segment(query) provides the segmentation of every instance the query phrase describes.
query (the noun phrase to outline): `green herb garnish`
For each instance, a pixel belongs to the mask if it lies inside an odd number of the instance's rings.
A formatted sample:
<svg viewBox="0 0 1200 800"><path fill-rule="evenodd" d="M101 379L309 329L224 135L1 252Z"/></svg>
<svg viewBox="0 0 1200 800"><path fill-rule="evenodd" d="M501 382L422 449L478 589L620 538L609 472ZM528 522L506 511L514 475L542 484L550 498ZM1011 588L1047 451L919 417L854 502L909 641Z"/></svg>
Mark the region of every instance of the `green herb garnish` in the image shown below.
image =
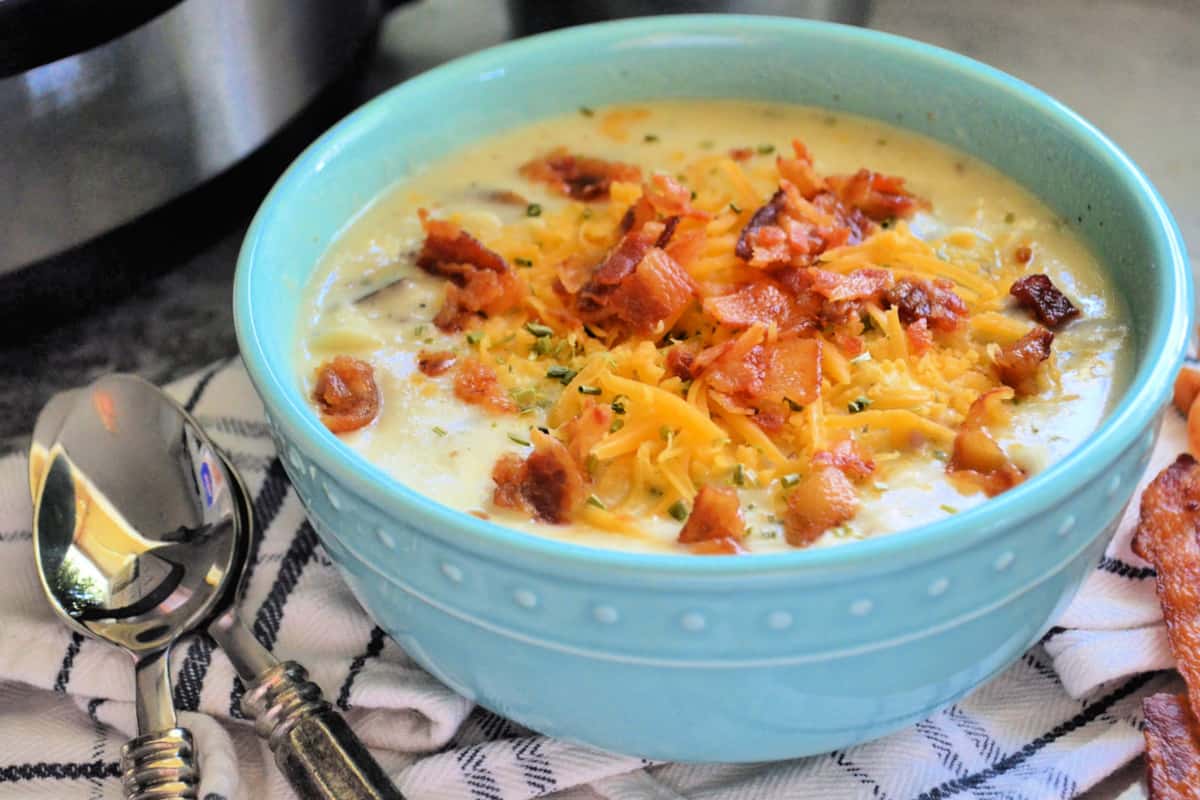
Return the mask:
<svg viewBox="0 0 1200 800"><path fill-rule="evenodd" d="M653 143L659 141L659 137L655 134L651 133L648 133L643 136L645 142L649 143Z"/></svg>
<svg viewBox="0 0 1200 800"><path fill-rule="evenodd" d="M467 342L472 345L477 345L482 339L485 334L481 331L476 330L476 331L467 332L466 337Z"/></svg>
<svg viewBox="0 0 1200 800"><path fill-rule="evenodd" d="M532 203L526 207L526 217L539 217L542 212L542 208L540 204Z"/></svg>
<svg viewBox="0 0 1200 800"><path fill-rule="evenodd" d="M529 259L523 258L514 258L514 263L516 263L519 267L528 268L533 266L533 261Z"/></svg>
<svg viewBox="0 0 1200 800"><path fill-rule="evenodd" d="M689 515L689 510L686 504L682 500L678 500L669 507L668 512L672 517L678 521L685 521Z"/></svg>
<svg viewBox="0 0 1200 800"><path fill-rule="evenodd" d="M785 396L784 401L791 411L796 412L804 411L804 406L798 403L790 398Z"/></svg>
<svg viewBox="0 0 1200 800"><path fill-rule="evenodd" d="M603 392L600 387L592 385L583 384L578 387L579 394L597 396Z"/></svg>
<svg viewBox="0 0 1200 800"><path fill-rule="evenodd" d="M769 155L775 151L774 145L770 144L762 144L757 147L757 152L761 155Z"/></svg>
<svg viewBox="0 0 1200 800"><path fill-rule="evenodd" d="M868 397L860 396L848 404L848 410L851 414L863 412L872 402Z"/></svg>
<svg viewBox="0 0 1200 800"><path fill-rule="evenodd" d="M1016 214L1010 211L1006 213L1004 218L1004 222L1008 224L1013 224L1016 219Z"/></svg>
<svg viewBox="0 0 1200 800"><path fill-rule="evenodd" d="M586 117L593 117L595 112L592 108L585 106L579 106L579 113Z"/></svg>
<svg viewBox="0 0 1200 800"><path fill-rule="evenodd" d="M739 463L734 466L732 479L734 484L738 486L744 486L746 482L746 471L744 465Z"/></svg>
<svg viewBox="0 0 1200 800"><path fill-rule="evenodd" d="M734 203L730 201L729 208L736 214L741 214L742 209Z"/></svg>
<svg viewBox="0 0 1200 800"><path fill-rule="evenodd" d="M624 421L619 418L614 418L610 425L609 432L614 433L620 430L624 425Z"/></svg>
<svg viewBox="0 0 1200 800"><path fill-rule="evenodd" d="M626 413L627 409L624 402L628 399L623 395L617 395L613 400L611 404L611 408L614 414L622 415Z"/></svg>
<svg viewBox="0 0 1200 800"><path fill-rule="evenodd" d="M958 513L958 509L956 507L946 504L942 504L938 507L944 511L948 514L954 514Z"/></svg>
<svg viewBox="0 0 1200 800"><path fill-rule="evenodd" d="M606 505L594 494L590 494L586 501L587 504L602 510L606 510Z"/></svg>
<svg viewBox="0 0 1200 800"><path fill-rule="evenodd" d="M524 329L537 338L553 336L554 330L548 326L530 321L524 324Z"/></svg>
<svg viewBox="0 0 1200 800"><path fill-rule="evenodd" d="M507 436L511 441L519 445L524 446L529 446L531 442L527 440L514 433L508 433Z"/></svg>
<svg viewBox="0 0 1200 800"><path fill-rule="evenodd" d="M781 477L780 481L782 486L786 488L794 487L800 480L800 476L795 474L790 474Z"/></svg>
<svg viewBox="0 0 1200 800"><path fill-rule="evenodd" d="M446 436L448 432L444 429L439 426L433 426L432 430L434 434L440 437Z"/></svg>

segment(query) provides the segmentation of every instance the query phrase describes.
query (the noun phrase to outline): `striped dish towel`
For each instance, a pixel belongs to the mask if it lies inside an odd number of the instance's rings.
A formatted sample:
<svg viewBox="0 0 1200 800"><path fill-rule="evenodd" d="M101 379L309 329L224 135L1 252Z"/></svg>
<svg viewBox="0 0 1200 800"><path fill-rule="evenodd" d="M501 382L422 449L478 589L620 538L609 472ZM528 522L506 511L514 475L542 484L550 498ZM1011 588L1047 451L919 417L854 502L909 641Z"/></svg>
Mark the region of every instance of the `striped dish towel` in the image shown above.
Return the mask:
<svg viewBox="0 0 1200 800"><path fill-rule="evenodd" d="M775 798L1067 798L1077 795L1142 751L1140 700L1148 694L1175 684L1153 588L1153 571L1128 551L1131 515L1060 625L1010 669L959 703L886 739L817 757L759 765L660 765L540 736L457 697L417 666L358 606L314 536L273 450L256 397L239 362L223 364L171 387L245 475L264 534L252 565L242 613L265 646L303 662L410 799L518 800L548 795L575 800L602 798L740 800ZM119 747L134 729L132 668L126 655L70 632L55 619L41 597L32 557L25 454L0 456L0 798L119 799L118 762ZM182 642L173 653L174 701L199 744L205 800L265 800L292 796L238 708L243 689L223 654L203 638ZM1172 413L1150 469L1156 472L1184 446L1182 424Z"/></svg>

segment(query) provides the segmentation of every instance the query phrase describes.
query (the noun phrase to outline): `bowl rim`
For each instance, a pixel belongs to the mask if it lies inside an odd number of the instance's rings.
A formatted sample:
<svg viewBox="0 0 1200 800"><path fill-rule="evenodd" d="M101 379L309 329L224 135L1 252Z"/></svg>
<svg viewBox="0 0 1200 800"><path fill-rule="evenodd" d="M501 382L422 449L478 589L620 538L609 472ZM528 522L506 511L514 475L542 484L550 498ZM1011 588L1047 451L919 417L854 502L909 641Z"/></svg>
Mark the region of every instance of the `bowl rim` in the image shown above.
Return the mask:
<svg viewBox="0 0 1200 800"><path fill-rule="evenodd" d="M1154 422L1185 354L1192 318L1192 277L1181 233L1155 187L1119 147L1077 113L1040 90L1004 72L952 51L889 33L828 22L755 15L682 14L619 20L573 27L515 40L452 60L397 85L359 107L311 143L276 182L256 212L239 253L234 284L234 316L239 349L253 385L290 444L338 480L421 531L458 532L454 545L502 548L514 558L534 562L701 576L728 576L875 565L942 552L958 538L968 540L1020 522L1097 479ZM888 50L911 60L922 60L973 81L990 83L1016 96L1084 142L1117 173L1142 202L1152 234L1152 247L1165 275L1159 298L1167 319L1150 330L1145 349L1155 359L1148 372L1133 376L1119 403L1078 447L1019 487L945 519L888 534L829 547L741 556L696 557L677 553L643 553L587 546L516 530L443 505L398 481L338 440L307 407L289 365L271 364L261 344L251 301L255 279L270 269L259 266L258 249L274 213L289 201L289 188L304 174L319 170L326 160L337 157L356 131L369 129L414 87L463 82L542 50L568 51L591 37L731 35L741 32L836 37L850 44Z"/></svg>

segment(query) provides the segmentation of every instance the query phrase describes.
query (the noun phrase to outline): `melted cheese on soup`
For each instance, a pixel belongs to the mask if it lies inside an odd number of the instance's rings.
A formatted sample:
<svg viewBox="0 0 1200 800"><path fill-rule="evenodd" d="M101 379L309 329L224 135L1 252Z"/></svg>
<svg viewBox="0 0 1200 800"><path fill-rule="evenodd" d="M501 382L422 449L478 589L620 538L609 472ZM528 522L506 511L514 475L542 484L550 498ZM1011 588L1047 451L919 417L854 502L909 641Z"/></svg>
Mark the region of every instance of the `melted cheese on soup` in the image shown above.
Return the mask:
<svg viewBox="0 0 1200 800"><path fill-rule="evenodd" d="M676 540L704 485L737 493L737 549L761 553L793 548L796 512L788 493L834 491L807 480L834 451L866 458L870 471L842 467L835 486L853 485L853 511L826 518L814 511L803 546L820 547L890 533L946 517L987 500L986 488L954 462L970 444L971 404L990 389L1004 412L984 425L1017 482L1063 457L1099 425L1122 387L1128 368L1124 309L1092 256L1053 213L1022 188L987 165L927 139L874 121L810 108L729 101L675 102L586 110L494 136L422 168L365 208L330 249L312 278L308 313L298 337L298 379L311 394L318 366L341 354L372 365L382 404L372 424L341 436L344 443L407 485L441 503L527 532L591 546L662 552L695 549ZM736 247L780 187L793 155L792 140L803 141L818 176L853 175L863 166L882 175L876 183L903 213L895 220L853 198L838 206L845 241L785 265L738 257ZM650 208L642 244L683 269L692 294L676 320L624 316L573 318L561 309L590 309L607 296L596 275L639 230L623 231L627 210L663 187L686 187L677 223ZM427 236L417 210L458 226L504 260L527 292L518 306L498 314L440 315L453 281L416 266ZM504 458L515 469L542 431L574 446L567 423L595 408L605 428L577 454L584 486L565 525L546 522L528 502L498 506L493 472ZM1040 323L1008 295L1014 279L1042 273L1079 309L1079 316L1055 327L1050 355L1021 393L1004 386L993 361ZM767 360L791 341L789 353L816 353L807 387L791 372L781 378L801 399L728 387L736 366L716 361L698 376L670 375L668 355L676 346L696 357L715 346ZM783 319L713 325L703 298L732 296L755 281L826 303L793 334ZM624 173L592 198L587 181L557 187L521 167L555 149L639 168L647 189ZM508 414L460 400L454 391L456 373L469 361L493 370ZM968 309L944 326L919 303L906 306L895 285L930 287L939 279ZM798 235L782 221L797 209L824 220L794 193L791 212L766 213L794 254ZM857 274L892 287L835 305ZM450 371L430 377L417 367L421 351L454 357ZM833 289L794 279L806 269L821 270ZM904 188L892 194L887 174L905 177ZM922 202L904 204L905 191Z"/></svg>

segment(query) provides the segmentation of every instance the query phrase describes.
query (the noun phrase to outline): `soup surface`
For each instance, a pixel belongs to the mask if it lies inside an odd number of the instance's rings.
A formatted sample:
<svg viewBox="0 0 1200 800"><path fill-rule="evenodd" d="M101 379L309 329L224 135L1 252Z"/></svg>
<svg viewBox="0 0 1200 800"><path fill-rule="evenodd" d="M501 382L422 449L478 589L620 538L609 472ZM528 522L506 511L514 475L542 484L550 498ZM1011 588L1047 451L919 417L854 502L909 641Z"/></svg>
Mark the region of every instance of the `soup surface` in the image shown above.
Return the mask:
<svg viewBox="0 0 1200 800"><path fill-rule="evenodd" d="M497 135L427 166L366 207L331 248L311 281L308 313L298 337L298 380L344 443L412 488L448 506L532 533L598 547L689 553L755 553L829 545L903 530L957 513L1015 485L1065 455L1099 424L1122 387L1127 369L1125 311L1092 256L1051 211L995 169L922 137L877 122L811 108L730 101L690 101L588 109Z"/></svg>

